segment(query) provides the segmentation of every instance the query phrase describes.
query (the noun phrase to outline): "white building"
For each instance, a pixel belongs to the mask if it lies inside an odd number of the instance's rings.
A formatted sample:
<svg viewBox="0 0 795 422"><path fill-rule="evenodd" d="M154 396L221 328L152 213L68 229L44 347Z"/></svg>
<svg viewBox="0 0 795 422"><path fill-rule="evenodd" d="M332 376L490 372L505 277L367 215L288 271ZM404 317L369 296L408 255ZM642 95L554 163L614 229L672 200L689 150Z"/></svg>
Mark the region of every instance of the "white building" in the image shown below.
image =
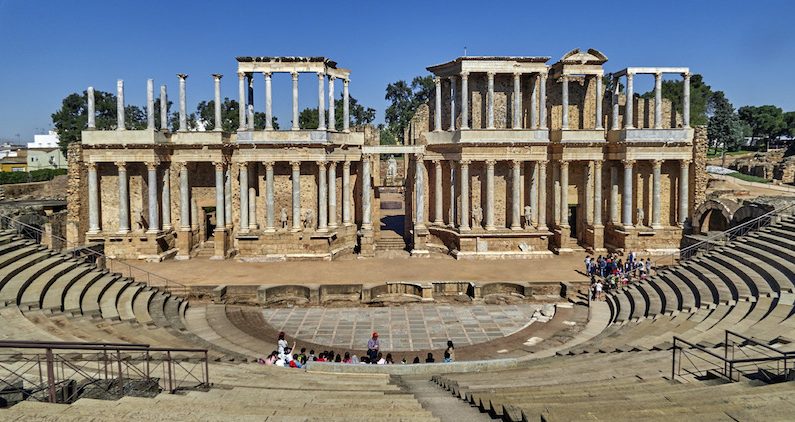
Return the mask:
<svg viewBox="0 0 795 422"><path fill-rule="evenodd" d="M59 168L63 169L67 168L67 161L65 156L59 146L59 139L57 133L50 130L48 134L34 135L34 141L27 143L27 167L29 171L48 168L53 169Z"/></svg>

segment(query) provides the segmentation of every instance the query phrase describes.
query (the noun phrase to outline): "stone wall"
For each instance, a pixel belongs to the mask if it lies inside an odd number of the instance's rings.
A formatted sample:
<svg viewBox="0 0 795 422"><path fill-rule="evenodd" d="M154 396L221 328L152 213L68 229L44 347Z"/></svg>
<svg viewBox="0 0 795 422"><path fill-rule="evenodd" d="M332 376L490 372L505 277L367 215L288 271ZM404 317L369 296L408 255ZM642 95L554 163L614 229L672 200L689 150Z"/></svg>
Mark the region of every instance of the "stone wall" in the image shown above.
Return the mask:
<svg viewBox="0 0 795 422"><path fill-rule="evenodd" d="M696 208L706 200L707 187L709 180L709 174L706 172L708 143L706 126L694 126L693 153L693 164L690 174L691 182L690 186L692 187L691 192L692 198L689 210L692 216Z"/></svg>
<svg viewBox="0 0 795 422"><path fill-rule="evenodd" d="M88 226L88 215L87 208L88 204L87 171L83 163L82 145L78 142L74 142L69 145L67 154L68 168L68 180L66 196L67 203L66 234L67 241L71 244L83 244L85 241L85 231Z"/></svg>

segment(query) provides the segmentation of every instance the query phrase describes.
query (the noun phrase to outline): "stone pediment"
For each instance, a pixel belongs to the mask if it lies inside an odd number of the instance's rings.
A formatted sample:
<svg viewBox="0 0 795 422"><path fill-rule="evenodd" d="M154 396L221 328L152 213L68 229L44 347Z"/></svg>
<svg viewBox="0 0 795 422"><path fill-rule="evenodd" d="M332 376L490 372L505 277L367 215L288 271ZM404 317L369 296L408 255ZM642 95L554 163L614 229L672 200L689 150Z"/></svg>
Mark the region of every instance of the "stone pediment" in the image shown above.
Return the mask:
<svg viewBox="0 0 795 422"><path fill-rule="evenodd" d="M593 49L588 49L585 53L579 49L573 49L567 53L561 58L560 62L566 64L595 65L603 65L608 59L604 54L597 50Z"/></svg>

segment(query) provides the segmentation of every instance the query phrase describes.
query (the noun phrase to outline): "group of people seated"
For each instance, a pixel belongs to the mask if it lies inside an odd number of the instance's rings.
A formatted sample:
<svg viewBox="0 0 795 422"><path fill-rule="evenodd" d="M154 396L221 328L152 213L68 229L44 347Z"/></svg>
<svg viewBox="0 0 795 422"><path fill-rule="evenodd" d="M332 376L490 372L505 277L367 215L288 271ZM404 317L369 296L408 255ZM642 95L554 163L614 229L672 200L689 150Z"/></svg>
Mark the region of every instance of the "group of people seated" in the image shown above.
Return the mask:
<svg viewBox="0 0 795 422"><path fill-rule="evenodd" d="M612 253L604 257L600 255L595 259L590 256L586 256L585 261L585 266L586 274L590 276L591 282L591 298L595 300L601 300L603 290L613 290L627 285L631 282L644 280L651 275L653 268L653 264L649 256L644 260L638 258L636 252L630 251L627 256L626 262L619 258L618 254Z"/></svg>
<svg viewBox="0 0 795 422"><path fill-rule="evenodd" d="M368 342L368 351L366 356L359 357L347 351L342 355L333 351L324 351L317 355L313 349L307 352L306 348L301 348L299 352L295 354L296 342L290 347L286 341L284 332L280 332L277 341L277 349L265 358L259 358L258 362L262 364L282 367L301 368L309 362L328 362L350 364L374 364L383 365L396 364L391 353L383 354L380 350L380 344L377 333L373 332L373 336ZM454 361L454 346L452 341L448 341L442 362L449 363ZM435 363L436 361L432 353L428 352L424 363ZM411 363L416 364L421 363L420 357L416 355ZM407 358L403 356L399 363L408 364Z"/></svg>

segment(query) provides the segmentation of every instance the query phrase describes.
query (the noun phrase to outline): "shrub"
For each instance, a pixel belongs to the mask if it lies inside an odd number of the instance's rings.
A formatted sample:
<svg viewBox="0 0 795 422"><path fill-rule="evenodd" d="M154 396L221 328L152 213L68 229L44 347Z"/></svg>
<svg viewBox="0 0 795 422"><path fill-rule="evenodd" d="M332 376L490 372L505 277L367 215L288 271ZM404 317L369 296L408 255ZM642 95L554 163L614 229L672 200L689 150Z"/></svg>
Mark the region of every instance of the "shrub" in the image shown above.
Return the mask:
<svg viewBox="0 0 795 422"><path fill-rule="evenodd" d="M47 181L52 180L55 176L68 174L66 169L40 169L29 172L0 172L0 184L10 184L23 183Z"/></svg>

